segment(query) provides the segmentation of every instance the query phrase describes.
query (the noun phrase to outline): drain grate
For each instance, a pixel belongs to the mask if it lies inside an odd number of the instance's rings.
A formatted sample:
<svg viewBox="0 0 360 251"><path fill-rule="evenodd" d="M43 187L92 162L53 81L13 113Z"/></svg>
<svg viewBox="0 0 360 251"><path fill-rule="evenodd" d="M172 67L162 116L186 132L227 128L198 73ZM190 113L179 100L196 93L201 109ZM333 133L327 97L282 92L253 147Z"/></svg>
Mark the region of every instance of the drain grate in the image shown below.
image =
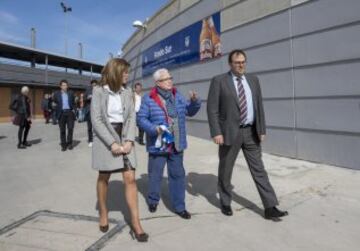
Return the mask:
<svg viewBox="0 0 360 251"><path fill-rule="evenodd" d="M98 218L93 216L89 216L55 212L46 210L42 210L34 213L1 229L0 230L0 250L63 250L80 250L93 251L102 249L111 238L122 231L128 225L124 222L113 219L109 219L110 230L105 235L98 231Z"/></svg>

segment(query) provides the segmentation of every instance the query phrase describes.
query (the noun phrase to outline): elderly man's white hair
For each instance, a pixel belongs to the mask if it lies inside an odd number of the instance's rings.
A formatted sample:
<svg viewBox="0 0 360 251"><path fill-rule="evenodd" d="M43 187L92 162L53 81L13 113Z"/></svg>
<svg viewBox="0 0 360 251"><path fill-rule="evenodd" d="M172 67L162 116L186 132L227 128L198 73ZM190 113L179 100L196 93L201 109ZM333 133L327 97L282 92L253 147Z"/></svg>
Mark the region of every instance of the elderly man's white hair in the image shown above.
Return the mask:
<svg viewBox="0 0 360 251"><path fill-rule="evenodd" d="M29 92L29 88L27 86L23 86L21 89L21 93L24 94L25 94Z"/></svg>
<svg viewBox="0 0 360 251"><path fill-rule="evenodd" d="M164 68L163 68L156 70L153 74L153 78L156 82L157 81L161 78L161 75L165 73L169 73L168 69Z"/></svg>

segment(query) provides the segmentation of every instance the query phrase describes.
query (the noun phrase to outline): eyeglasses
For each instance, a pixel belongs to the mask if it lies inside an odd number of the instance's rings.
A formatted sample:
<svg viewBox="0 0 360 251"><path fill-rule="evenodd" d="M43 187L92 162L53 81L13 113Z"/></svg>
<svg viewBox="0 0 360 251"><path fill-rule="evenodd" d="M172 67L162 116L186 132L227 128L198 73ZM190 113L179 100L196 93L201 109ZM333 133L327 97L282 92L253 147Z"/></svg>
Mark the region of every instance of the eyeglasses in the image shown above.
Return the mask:
<svg viewBox="0 0 360 251"><path fill-rule="evenodd" d="M233 61L232 64L239 65L247 64L246 63L246 61Z"/></svg>
<svg viewBox="0 0 360 251"><path fill-rule="evenodd" d="M173 77L170 77L168 78L156 80L159 82L164 82L169 80L173 80Z"/></svg>

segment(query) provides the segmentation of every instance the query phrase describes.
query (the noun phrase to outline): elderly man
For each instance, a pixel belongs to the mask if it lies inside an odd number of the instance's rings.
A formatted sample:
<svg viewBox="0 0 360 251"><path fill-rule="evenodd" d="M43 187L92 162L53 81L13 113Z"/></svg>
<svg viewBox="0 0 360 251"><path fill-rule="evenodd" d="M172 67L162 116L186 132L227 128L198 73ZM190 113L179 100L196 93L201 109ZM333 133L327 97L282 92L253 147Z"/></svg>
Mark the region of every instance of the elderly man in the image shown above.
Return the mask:
<svg viewBox="0 0 360 251"><path fill-rule="evenodd" d="M176 214L185 219L190 219L192 215L186 210L185 203L185 172L183 164L183 153L187 146L186 137L186 127L185 129L186 116L193 116L200 110L201 102L194 91L190 91L190 100L186 101L185 97L178 92L173 86L172 77L167 69L159 69L153 75L156 85L149 93L143 97L140 109L137 115L137 123L139 128L143 129L146 133L146 148L149 153L148 168L149 182L147 199L150 212L155 212L160 199L161 183L165 164L167 164L170 197L172 206Z"/></svg>

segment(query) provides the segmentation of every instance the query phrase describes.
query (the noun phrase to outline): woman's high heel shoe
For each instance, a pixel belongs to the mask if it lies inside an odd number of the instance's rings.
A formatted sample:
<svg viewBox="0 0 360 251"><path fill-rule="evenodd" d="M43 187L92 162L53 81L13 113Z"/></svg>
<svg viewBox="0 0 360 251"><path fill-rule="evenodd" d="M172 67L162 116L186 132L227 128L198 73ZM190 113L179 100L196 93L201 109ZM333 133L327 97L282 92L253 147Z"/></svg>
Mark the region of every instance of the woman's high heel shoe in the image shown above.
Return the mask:
<svg viewBox="0 0 360 251"><path fill-rule="evenodd" d="M147 242L149 237L149 235L148 234L144 232L145 233L136 234L134 230L132 228L130 231L130 234L133 240L135 239L139 242Z"/></svg>
<svg viewBox="0 0 360 251"><path fill-rule="evenodd" d="M104 233L106 233L108 231L109 227L109 225L105 225L103 226L99 226L99 230Z"/></svg>

